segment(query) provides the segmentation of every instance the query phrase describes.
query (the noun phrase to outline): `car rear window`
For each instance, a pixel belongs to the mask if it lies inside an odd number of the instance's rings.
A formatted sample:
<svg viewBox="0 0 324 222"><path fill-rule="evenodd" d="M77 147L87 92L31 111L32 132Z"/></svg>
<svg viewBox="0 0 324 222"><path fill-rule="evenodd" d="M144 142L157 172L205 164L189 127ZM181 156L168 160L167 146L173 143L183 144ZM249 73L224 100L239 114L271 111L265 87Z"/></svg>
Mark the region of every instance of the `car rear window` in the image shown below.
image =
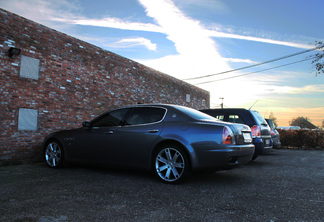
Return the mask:
<svg viewBox="0 0 324 222"><path fill-rule="evenodd" d="M215 118L220 119L218 120L224 121L224 115L216 115Z"/></svg>
<svg viewBox="0 0 324 222"><path fill-rule="evenodd" d="M242 118L238 115L229 115L229 117L228 122L237 123L245 124L243 123L245 123Z"/></svg>
<svg viewBox="0 0 324 222"><path fill-rule="evenodd" d="M267 125L267 123L264 118L263 118L259 112L255 111L251 111L251 112L254 117L256 121L259 125Z"/></svg>
<svg viewBox="0 0 324 222"><path fill-rule="evenodd" d="M215 121L215 118L209 115L194 109L186 107L178 106L176 108L189 116L195 119L200 120L206 120Z"/></svg>
<svg viewBox="0 0 324 222"><path fill-rule="evenodd" d="M273 121L271 119L267 119L269 120L265 120L267 121L269 126L270 126L271 129L275 129L276 128Z"/></svg>

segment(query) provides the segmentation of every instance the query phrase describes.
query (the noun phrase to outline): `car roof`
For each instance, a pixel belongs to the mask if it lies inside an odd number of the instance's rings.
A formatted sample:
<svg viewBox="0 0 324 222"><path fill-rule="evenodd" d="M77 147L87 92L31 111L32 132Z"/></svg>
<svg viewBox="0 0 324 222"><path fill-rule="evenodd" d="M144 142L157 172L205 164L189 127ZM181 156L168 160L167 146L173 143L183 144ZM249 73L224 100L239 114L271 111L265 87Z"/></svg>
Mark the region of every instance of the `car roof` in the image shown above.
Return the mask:
<svg viewBox="0 0 324 222"><path fill-rule="evenodd" d="M246 108L226 108L220 109L222 108L217 108L215 109L204 109L200 110L200 111L208 113L227 113L225 114L231 113L231 112L244 114L244 115L248 113L257 112L257 111L245 109Z"/></svg>
<svg viewBox="0 0 324 222"><path fill-rule="evenodd" d="M234 114L241 115L239 116L243 119L244 123L250 126L257 124L259 125L254 114L254 112L258 112L257 111L245 109L246 108L225 108L221 109L209 109L199 110L201 111L211 115L230 115ZM226 119L225 117L225 121L229 121Z"/></svg>
<svg viewBox="0 0 324 222"><path fill-rule="evenodd" d="M204 110L228 110L226 111L235 110L248 110L244 108L213 108L211 109L201 109Z"/></svg>
<svg viewBox="0 0 324 222"><path fill-rule="evenodd" d="M143 104L135 104L127 105L119 107L115 107L118 108L125 108L140 107L165 107L163 108L172 107L177 107L178 105L171 104L167 104L151 103L147 103Z"/></svg>

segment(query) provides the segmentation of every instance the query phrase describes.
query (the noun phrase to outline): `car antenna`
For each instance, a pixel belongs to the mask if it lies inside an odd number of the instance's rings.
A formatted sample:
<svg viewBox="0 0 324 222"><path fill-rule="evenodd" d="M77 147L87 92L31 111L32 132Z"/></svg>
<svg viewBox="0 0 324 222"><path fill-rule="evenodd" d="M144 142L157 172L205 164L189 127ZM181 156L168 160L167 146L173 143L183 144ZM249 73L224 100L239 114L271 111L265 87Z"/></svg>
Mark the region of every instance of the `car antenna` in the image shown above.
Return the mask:
<svg viewBox="0 0 324 222"><path fill-rule="evenodd" d="M248 109L251 110L251 108L260 100L258 100Z"/></svg>

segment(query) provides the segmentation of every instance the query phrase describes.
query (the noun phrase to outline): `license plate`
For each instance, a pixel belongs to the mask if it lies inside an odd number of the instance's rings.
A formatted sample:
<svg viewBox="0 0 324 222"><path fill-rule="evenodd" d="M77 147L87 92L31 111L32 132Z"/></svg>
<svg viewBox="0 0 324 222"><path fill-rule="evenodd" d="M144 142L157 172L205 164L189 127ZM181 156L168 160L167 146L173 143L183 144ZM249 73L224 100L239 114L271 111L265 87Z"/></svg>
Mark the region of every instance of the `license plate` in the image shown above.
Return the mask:
<svg viewBox="0 0 324 222"><path fill-rule="evenodd" d="M264 142L266 142L266 145L270 145L270 140L268 139Z"/></svg>
<svg viewBox="0 0 324 222"><path fill-rule="evenodd" d="M249 133L243 133L244 142L248 143L252 142L251 134Z"/></svg>

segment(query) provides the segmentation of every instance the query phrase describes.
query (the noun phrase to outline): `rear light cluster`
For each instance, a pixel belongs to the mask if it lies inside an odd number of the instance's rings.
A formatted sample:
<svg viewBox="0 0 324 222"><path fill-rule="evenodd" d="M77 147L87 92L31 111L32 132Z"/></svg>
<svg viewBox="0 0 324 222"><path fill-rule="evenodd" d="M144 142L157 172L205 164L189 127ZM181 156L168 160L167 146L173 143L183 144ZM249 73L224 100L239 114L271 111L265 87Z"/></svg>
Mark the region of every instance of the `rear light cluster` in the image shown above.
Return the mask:
<svg viewBox="0 0 324 222"><path fill-rule="evenodd" d="M232 130L227 127L224 127L223 132L223 144L235 144L234 135L232 131Z"/></svg>
<svg viewBox="0 0 324 222"><path fill-rule="evenodd" d="M252 138L261 137L261 128L257 125L255 125L251 127L252 137Z"/></svg>
<svg viewBox="0 0 324 222"><path fill-rule="evenodd" d="M274 130L271 129L271 135L274 136L277 134L275 133Z"/></svg>

